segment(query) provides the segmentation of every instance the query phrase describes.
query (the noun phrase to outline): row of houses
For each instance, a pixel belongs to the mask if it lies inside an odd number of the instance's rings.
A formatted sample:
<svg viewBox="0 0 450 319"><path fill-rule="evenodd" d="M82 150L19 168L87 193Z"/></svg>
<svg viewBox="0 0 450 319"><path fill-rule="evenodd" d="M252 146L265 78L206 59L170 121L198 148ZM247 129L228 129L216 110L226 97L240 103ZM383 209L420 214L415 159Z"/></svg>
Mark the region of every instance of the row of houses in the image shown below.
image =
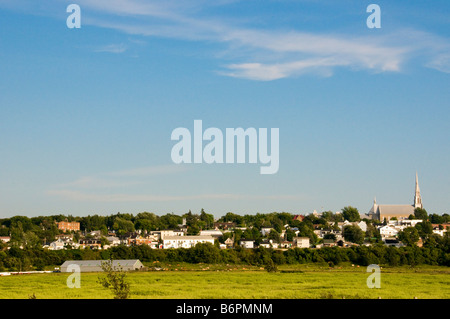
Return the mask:
<svg viewBox="0 0 450 319"><path fill-rule="evenodd" d="M142 245L146 245L155 249L190 248L199 243L209 243L214 244L216 239L219 239L224 233L231 230L222 231L214 228L214 230L202 230L198 236L187 236L185 231L175 230L169 230L153 231L146 233L137 232L120 238L111 233L109 236L103 237L99 231L93 231L84 235L90 238L85 238L75 241L73 234L62 234L58 235L56 240L43 247L52 250L57 250L70 248L77 249L83 249L88 247L92 249L107 249L114 246L123 245L129 246ZM284 249L294 247L300 247L305 248L310 247L309 237L295 237L292 243L281 239L281 242L265 239L258 245L263 247ZM238 243L241 247L248 248L256 248L255 241L243 239ZM220 244L220 248L225 249L234 247L234 240L229 238L222 244ZM262 233L267 236L270 232L270 229L263 229Z"/></svg>

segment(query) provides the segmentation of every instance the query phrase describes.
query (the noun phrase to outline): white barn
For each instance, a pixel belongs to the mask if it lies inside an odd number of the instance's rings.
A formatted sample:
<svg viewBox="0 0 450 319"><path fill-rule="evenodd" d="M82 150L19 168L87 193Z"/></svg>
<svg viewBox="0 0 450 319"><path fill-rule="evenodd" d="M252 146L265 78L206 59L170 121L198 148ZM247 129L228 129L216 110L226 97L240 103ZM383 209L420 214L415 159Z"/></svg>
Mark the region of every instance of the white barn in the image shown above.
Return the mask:
<svg viewBox="0 0 450 319"><path fill-rule="evenodd" d="M61 272L73 272L73 270L79 267L80 272L103 272L102 266L102 262L108 262L108 260L68 260L63 263L60 268ZM141 261L137 259L130 260L113 260L112 266L115 270L120 268L124 271L128 271L139 270L144 267Z"/></svg>

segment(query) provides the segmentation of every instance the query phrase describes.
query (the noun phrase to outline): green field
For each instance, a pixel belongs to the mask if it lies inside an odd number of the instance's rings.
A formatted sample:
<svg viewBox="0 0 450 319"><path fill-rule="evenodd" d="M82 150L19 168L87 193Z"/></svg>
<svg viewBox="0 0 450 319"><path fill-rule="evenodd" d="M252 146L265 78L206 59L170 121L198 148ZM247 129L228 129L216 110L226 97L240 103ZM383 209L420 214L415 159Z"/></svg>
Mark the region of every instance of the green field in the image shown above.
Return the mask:
<svg viewBox="0 0 450 319"><path fill-rule="evenodd" d="M413 268L407 267L382 267L381 272L381 288L368 288L366 282L369 275L364 267L353 267L349 265L331 268L314 265L281 266L278 273L268 273L259 267L197 264L198 265L175 264L164 266L165 271L131 272L127 274L127 280L131 285L131 298L149 298L194 299L201 298L216 299L235 298L239 299L256 298L292 299L343 298L349 299L360 298L368 299L372 298L393 299L397 298L408 299L416 298L423 299L450 299L450 267L426 266ZM98 273L81 273L81 288L67 288L66 281L70 274L64 273L17 275L0 277L0 299L26 299L33 295L38 299L94 299L113 298L112 293L97 283Z"/></svg>

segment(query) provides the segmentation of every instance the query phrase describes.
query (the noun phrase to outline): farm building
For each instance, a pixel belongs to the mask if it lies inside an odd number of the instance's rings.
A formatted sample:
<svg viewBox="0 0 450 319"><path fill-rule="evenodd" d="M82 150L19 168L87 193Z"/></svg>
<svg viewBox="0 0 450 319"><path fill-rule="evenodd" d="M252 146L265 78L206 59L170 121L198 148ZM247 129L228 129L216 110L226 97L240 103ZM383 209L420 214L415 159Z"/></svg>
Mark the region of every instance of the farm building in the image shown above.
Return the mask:
<svg viewBox="0 0 450 319"><path fill-rule="evenodd" d="M61 272L74 272L79 266L80 272L99 272L103 271L101 265L102 267L102 262L107 262L107 260L70 260L64 262L61 266ZM137 259L132 260L113 260L113 268L117 270L120 268L124 271L128 271L139 270L145 266Z"/></svg>

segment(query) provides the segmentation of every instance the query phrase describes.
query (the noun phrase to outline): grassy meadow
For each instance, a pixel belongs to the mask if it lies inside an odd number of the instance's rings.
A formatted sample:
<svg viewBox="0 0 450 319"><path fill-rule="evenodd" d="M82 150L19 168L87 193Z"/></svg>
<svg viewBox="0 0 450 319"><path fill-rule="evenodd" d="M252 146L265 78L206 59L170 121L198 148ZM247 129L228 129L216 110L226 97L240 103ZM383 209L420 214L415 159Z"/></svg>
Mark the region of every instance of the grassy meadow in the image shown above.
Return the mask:
<svg viewBox="0 0 450 319"><path fill-rule="evenodd" d="M279 272L269 273L259 267L241 265L167 264L161 271L133 272L127 273L127 280L131 285L131 298L136 299L143 298L196 299L200 298L213 299L251 299L255 298L262 299L268 298L279 299L314 299L323 298L370 299L374 298L391 299L450 299L450 268L437 266L403 267L382 267L381 272L381 288L368 288L366 282L369 275L365 268L348 265L332 268L311 264L279 267ZM96 281L101 273L81 273L81 288L68 288L66 283L69 273L52 273L50 274L38 274L16 275L0 277L0 299L27 299L33 295L38 299L113 299L113 293L103 287Z"/></svg>

